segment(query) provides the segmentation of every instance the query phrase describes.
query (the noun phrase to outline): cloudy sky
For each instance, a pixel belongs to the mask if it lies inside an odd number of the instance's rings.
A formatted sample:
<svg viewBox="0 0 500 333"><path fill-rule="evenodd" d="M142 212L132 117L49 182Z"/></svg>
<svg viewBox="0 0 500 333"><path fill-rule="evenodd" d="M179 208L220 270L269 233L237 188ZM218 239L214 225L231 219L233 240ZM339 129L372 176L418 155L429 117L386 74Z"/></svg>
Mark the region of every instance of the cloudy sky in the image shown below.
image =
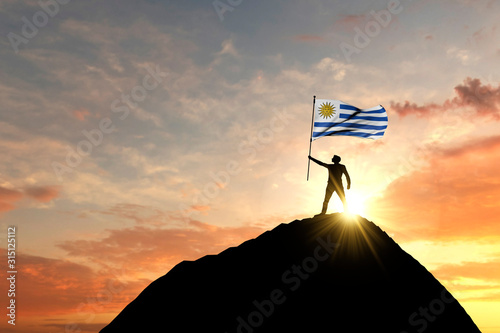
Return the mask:
<svg viewBox="0 0 500 333"><path fill-rule="evenodd" d="M16 329L2 319L0 329L6 332L96 332L152 281L180 262L223 251L282 223L311 216L320 211L327 173L319 166L311 165L310 180L306 179L313 94L319 98L338 99L365 109L382 103L389 113L389 127L384 137L377 141L343 137L326 137L312 143L312 155L328 163L334 153L340 155L353 180L348 196L352 208L378 225L427 268L450 290L484 333L499 333L498 312L500 305L500 216L498 167L500 160L500 56L498 22L500 3L492 0L308 1L199 1L151 1L3 0L0 4L0 222L0 248L6 248L8 226L16 226L18 277ZM1 279L1 307L7 306L7 284ZM339 200L330 203L331 213L342 209ZM0 267L5 273L7 259L4 255Z"/></svg>

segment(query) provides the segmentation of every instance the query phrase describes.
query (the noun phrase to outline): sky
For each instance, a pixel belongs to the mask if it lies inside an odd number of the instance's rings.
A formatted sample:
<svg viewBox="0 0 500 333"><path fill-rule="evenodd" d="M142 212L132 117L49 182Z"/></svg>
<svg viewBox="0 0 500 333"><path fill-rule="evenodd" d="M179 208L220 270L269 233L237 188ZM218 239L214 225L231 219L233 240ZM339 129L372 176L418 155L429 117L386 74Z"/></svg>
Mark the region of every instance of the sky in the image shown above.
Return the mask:
<svg viewBox="0 0 500 333"><path fill-rule="evenodd" d="M0 326L2 332L95 332L105 326L152 281L168 272L179 262L221 252L282 223L310 217L321 210L327 174L322 167L311 163L310 178L306 180L313 97L340 100L364 109L382 104L388 112L389 124L383 139L373 140L336 136L313 141L312 156L328 163L334 153L341 156L353 182L346 196L353 210L377 224L436 277L453 294L484 333L499 333L500 285L500 176L497 171L500 160L500 37L497 29L500 3L492 0L295 1L291 0L151 1L1 0L0 7L0 239L2 276L7 273L8 227L16 227L16 327L8 323L4 312ZM5 312L10 300L6 278L0 282L0 303ZM342 211L341 201L332 199L329 212Z"/></svg>

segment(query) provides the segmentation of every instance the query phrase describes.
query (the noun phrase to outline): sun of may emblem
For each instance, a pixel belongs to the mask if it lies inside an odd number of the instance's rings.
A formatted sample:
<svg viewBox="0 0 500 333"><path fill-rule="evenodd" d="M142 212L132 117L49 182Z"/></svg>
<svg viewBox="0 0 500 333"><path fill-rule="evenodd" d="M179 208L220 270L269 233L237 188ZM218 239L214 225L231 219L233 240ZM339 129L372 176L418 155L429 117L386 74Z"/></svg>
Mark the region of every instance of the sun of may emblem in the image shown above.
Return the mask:
<svg viewBox="0 0 500 333"><path fill-rule="evenodd" d="M319 109L319 113L322 117L327 119L333 117L335 114L335 107L331 104L328 102L321 104L320 108Z"/></svg>

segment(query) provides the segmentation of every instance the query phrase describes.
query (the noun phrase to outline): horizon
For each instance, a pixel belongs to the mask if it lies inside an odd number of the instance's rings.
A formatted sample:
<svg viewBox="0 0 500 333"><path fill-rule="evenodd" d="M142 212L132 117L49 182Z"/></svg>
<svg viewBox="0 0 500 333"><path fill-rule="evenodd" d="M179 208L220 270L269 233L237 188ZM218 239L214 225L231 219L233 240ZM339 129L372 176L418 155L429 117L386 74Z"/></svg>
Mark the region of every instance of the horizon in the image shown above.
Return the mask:
<svg viewBox="0 0 500 333"><path fill-rule="evenodd" d="M321 211L328 173L313 162L306 181L313 98L339 100L362 109L382 105L388 113L388 127L383 137L375 140L338 136L323 137L313 141L311 156L328 164L334 154L341 156L353 182L346 194L351 210L376 224L437 278L453 294L483 333L500 333L496 310L500 307L500 214L498 162L500 158L500 87L498 17L500 3L489 0L428 2L407 0L334 2L238 1L104 1L98 5L66 0L18 1L1 1L0 93L3 101L0 114L0 247L6 254L10 240L15 238L17 323L15 327L2 318L1 332L95 332L106 325L147 286L183 260L193 260L237 245L281 224L313 216ZM2 278L0 303L9 306L9 284ZM334 193L327 213L342 211L342 204ZM7 274L8 255L2 255L0 268Z"/></svg>

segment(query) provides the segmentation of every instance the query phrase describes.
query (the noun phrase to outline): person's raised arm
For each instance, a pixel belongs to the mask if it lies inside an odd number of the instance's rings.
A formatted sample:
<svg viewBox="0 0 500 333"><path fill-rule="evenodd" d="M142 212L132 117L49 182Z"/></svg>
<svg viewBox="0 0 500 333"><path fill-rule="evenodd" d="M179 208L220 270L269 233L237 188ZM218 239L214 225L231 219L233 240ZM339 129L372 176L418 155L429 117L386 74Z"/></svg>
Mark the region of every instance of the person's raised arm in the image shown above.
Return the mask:
<svg viewBox="0 0 500 333"><path fill-rule="evenodd" d="M347 182L347 189L350 189L351 184L351 180L348 172L347 171L346 167L344 165L344 172Z"/></svg>
<svg viewBox="0 0 500 333"><path fill-rule="evenodd" d="M327 164L320 161L316 159L309 155L309 157L308 155L309 159L313 161L319 165L324 166L322 167L327 167Z"/></svg>

